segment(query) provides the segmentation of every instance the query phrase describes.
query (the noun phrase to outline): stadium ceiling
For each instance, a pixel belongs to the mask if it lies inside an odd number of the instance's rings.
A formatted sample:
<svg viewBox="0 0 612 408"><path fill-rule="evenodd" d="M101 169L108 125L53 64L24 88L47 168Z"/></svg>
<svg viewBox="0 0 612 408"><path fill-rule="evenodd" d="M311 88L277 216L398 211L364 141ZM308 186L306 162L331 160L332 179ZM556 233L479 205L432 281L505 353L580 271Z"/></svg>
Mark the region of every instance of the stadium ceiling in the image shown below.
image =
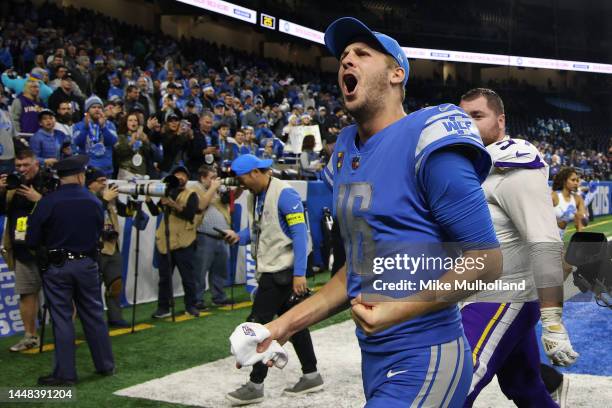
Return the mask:
<svg viewBox="0 0 612 408"><path fill-rule="evenodd" d="M481 33L466 36L455 32L436 17L432 17L431 22L419 20L416 16L411 15L410 2L395 0L363 0L359 2L350 2L354 10L368 11L380 9L383 14L392 10L394 14L406 12L411 32L401 32L385 26L380 14L371 13L370 19L361 17L374 29L386 32L395 37L404 45L412 45L411 50L421 50L407 53L409 57L447 61L595 72L612 74L612 66L601 62L612 62L612 25L604 23L611 19L612 1L602 0L502 0L493 3L487 0L471 0L466 3L466 12L462 19L471 18L475 23L455 26L468 27L478 30L495 29L498 34L498 38L489 38ZM291 10L271 11L265 8L269 3L277 6L278 2L237 0L230 2L219 0L155 0L163 14L188 15L202 15L201 9L255 24L269 29L256 20L269 12L274 20L274 30L322 44L322 28L343 13L335 3L328 14L319 16L316 23L308 24L307 17L296 16ZM326 10L326 0L307 0L312 9ZM505 17L505 9L512 10L513 19ZM415 22L424 26L425 30L413 28ZM543 30L541 21L553 22ZM306 36L295 35L296 28L301 32L308 32ZM293 0L298 6L305 4L305 0ZM442 7L444 2L449 0L439 0L435 7ZM604 24L588 24L595 18Z"/></svg>

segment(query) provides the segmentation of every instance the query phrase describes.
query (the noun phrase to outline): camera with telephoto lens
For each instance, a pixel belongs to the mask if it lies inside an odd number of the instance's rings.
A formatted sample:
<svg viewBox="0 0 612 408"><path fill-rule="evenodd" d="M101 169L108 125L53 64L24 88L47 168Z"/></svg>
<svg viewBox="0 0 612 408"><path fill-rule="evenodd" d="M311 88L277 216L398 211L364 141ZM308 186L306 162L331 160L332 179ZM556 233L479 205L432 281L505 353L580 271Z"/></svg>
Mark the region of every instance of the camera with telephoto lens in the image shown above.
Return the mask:
<svg viewBox="0 0 612 408"><path fill-rule="evenodd" d="M180 183L177 177L173 175L168 175L161 182L139 183L127 183L118 186L118 192L124 194L134 197L141 195L156 197L168 197L177 195Z"/></svg>
<svg viewBox="0 0 612 408"><path fill-rule="evenodd" d="M221 164L217 176L221 178L221 184L225 186L232 187L236 187L240 186L240 182L236 177L236 175L231 168L231 164L232 162L228 160L224 160Z"/></svg>

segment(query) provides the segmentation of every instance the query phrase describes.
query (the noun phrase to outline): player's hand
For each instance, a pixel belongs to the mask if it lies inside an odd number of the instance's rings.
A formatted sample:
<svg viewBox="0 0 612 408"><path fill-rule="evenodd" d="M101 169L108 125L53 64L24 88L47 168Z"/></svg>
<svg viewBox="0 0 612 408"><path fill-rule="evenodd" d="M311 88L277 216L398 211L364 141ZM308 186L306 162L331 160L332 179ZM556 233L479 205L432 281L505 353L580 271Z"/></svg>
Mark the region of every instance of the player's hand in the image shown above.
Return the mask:
<svg viewBox="0 0 612 408"><path fill-rule="evenodd" d="M568 333L562 322L562 307L548 307L541 309L542 334L541 339L546 354L553 364L558 366L567 367L572 365L577 361L579 354L574 350L570 341Z"/></svg>
<svg viewBox="0 0 612 408"><path fill-rule="evenodd" d="M351 300L351 309L353 320L364 332L368 336L379 332L386 329L399 322L403 321L401 311L401 306L406 304L404 302L394 301L391 299L379 302L366 302L360 295Z"/></svg>
<svg viewBox="0 0 612 408"><path fill-rule="evenodd" d="M288 325L280 317L265 325L264 325L270 332L270 336L263 341L264 342L259 343L256 350L258 353L262 353L266 351L274 340L278 341L281 346L287 342L291 336ZM269 367L273 367L274 363L272 360L265 363ZM238 364L236 368L240 368Z"/></svg>
<svg viewBox="0 0 612 408"><path fill-rule="evenodd" d="M301 295L305 293L308 289L308 285L305 276L294 276L293 279L293 292L298 295Z"/></svg>
<svg viewBox="0 0 612 408"><path fill-rule="evenodd" d="M7 186L7 181L6 181L8 176L7 174L4 174L0 175L0 191L2 191L6 190Z"/></svg>
<svg viewBox="0 0 612 408"><path fill-rule="evenodd" d="M42 197L42 195L38 192L31 186L22 185L16 190L16 194L17 194L24 197L28 200L32 202L38 202Z"/></svg>
<svg viewBox="0 0 612 408"><path fill-rule="evenodd" d="M45 166L50 167L54 165L58 160L54 158L46 158L48 159L44 159L44 162Z"/></svg>
<svg viewBox="0 0 612 408"><path fill-rule="evenodd" d="M230 244L233 245L239 242L240 238L238 234L234 231L229 229L225 230L224 229L225 237L224 235L224 240Z"/></svg>
<svg viewBox="0 0 612 408"><path fill-rule="evenodd" d="M102 196L105 201L110 202L116 199L119 194L117 185L113 185L105 189Z"/></svg>

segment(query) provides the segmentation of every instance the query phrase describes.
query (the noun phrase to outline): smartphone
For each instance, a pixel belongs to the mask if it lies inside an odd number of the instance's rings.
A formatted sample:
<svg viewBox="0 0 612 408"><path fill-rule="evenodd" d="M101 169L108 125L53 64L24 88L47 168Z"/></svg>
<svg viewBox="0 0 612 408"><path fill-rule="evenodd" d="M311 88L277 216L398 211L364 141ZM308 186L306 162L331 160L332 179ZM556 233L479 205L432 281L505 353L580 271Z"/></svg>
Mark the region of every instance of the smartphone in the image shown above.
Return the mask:
<svg viewBox="0 0 612 408"><path fill-rule="evenodd" d="M224 237L226 236L226 232L216 227L214 227L212 228L222 236Z"/></svg>

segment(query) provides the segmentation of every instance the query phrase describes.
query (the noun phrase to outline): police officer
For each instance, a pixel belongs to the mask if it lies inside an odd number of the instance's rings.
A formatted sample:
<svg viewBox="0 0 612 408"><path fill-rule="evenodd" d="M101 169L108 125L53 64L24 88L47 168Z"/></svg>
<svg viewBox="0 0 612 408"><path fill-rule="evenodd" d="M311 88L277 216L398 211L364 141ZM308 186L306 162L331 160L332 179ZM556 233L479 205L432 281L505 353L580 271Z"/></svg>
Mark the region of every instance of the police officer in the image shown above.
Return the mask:
<svg viewBox="0 0 612 408"><path fill-rule="evenodd" d="M241 184L247 187L251 193L247 199L247 210L249 226L238 233L226 229L226 240L232 244L239 243L243 245L251 242L251 251L256 262L256 275L258 282L258 288L248 321L264 324L272 321L275 315L281 315L295 304L295 298L305 296L308 292L306 277L307 259L310 248L303 206L299 194L286 182L271 176L269 170L273 160L262 160L251 154L245 154L234 160L231 167L237 176ZM301 363L303 375L295 385L284 390L285 394L294 396L317 391L323 387L323 380L317 370L317 362L309 331L305 329L297 333L290 339ZM267 374L268 367L260 362L253 366L249 382L236 390L227 394L227 398L235 405L242 405L263 401L263 382Z"/></svg>
<svg viewBox="0 0 612 408"><path fill-rule="evenodd" d="M38 385L73 385L77 380L74 343L75 331L72 319L73 301L79 315L97 372L102 375L113 375L115 366L107 326L103 319L104 311L101 296L97 259L98 255L98 245L104 221L103 209L100 201L85 188L85 166L88 161L88 156L76 155L59 161L54 166L60 178L60 188L40 200L29 218L26 240L27 245L39 253L44 291L51 312L55 342L54 369L52 374L38 379Z"/></svg>

